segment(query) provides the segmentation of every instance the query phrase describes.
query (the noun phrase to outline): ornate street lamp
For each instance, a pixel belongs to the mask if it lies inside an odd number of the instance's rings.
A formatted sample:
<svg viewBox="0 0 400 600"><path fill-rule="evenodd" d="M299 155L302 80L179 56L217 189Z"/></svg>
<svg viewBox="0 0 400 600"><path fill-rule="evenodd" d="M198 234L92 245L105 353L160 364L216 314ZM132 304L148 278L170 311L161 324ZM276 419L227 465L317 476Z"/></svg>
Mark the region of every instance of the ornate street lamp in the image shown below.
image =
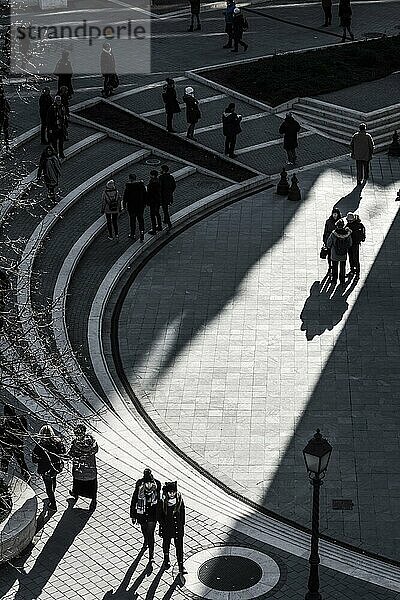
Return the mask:
<svg viewBox="0 0 400 600"><path fill-rule="evenodd" d="M308 583L308 591L304 600L322 600L322 596L319 592L319 566L320 560L318 552L319 534L319 507L320 487L323 482L322 480L326 473L332 451L332 447L326 439L322 436L318 428L314 436L308 443L303 452L305 462L309 477L313 486L312 525L311 550L309 559L310 567L310 571Z"/></svg>

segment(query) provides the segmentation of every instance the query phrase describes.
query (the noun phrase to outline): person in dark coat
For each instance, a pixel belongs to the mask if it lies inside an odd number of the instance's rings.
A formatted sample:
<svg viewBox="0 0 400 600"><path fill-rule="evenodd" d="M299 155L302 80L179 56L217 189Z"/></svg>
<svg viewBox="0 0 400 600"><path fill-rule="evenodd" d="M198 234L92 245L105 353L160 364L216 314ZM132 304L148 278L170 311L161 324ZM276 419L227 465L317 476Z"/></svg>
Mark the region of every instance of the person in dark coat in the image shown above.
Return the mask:
<svg viewBox="0 0 400 600"><path fill-rule="evenodd" d="M331 25L332 23L332 0L322 0L322 7L324 12L324 16L325 18L323 26L326 27Z"/></svg>
<svg viewBox="0 0 400 600"><path fill-rule="evenodd" d="M301 128L300 124L296 121L290 112L286 114L286 117L279 129L279 133L284 135L284 149L286 150L289 164L295 164L297 159L296 154L296 149L298 146L298 133Z"/></svg>
<svg viewBox="0 0 400 600"><path fill-rule="evenodd" d="M49 502L48 507L49 510L56 511L57 507L55 498L56 480L57 475L64 469L64 463L63 459L66 451L61 439L56 436L54 431L50 425L44 425L39 432L39 440L33 450L32 457L32 461L37 464L37 473L42 476Z"/></svg>
<svg viewBox="0 0 400 600"><path fill-rule="evenodd" d="M162 231L161 216L160 217L161 194L161 187L159 179L157 170L152 170L150 173L150 178L149 182L147 186L147 202L149 206L150 210L150 216L152 228L147 232L151 235L155 235L157 231Z"/></svg>
<svg viewBox="0 0 400 600"><path fill-rule="evenodd" d="M199 103L195 96L194 89L191 87L186 87L183 97L183 100L186 105L186 119L188 126L187 133L187 137L193 140L194 138L195 126L201 117L201 113L199 107Z"/></svg>
<svg viewBox="0 0 400 600"><path fill-rule="evenodd" d="M183 543L185 523L185 505L181 494L177 490L177 481L165 483L163 487L163 494L158 506L157 514L159 523L159 533L163 541L164 567L166 569L170 568L170 559L169 555L171 540L174 540L177 561L180 575L187 573L184 567L183 560Z"/></svg>
<svg viewBox="0 0 400 600"><path fill-rule="evenodd" d="M60 95L60 91L62 86L66 86L70 97L74 94L72 83L72 78L73 74L72 65L69 56L69 52L66 50L62 50L62 55L57 64L55 68L54 75L58 76L58 84L57 95Z"/></svg>
<svg viewBox="0 0 400 600"><path fill-rule="evenodd" d="M169 207L173 202L174 194L176 187L176 182L173 176L169 173L169 169L168 165L163 165L161 168L161 174L159 178L161 189L161 205L163 212L164 222L168 227L169 231L172 227L169 212Z"/></svg>
<svg viewBox="0 0 400 600"><path fill-rule="evenodd" d="M347 222L347 226L351 231L352 244L348 250L349 261L350 265L350 273L358 277L360 273L360 263L359 256L360 244L365 241L366 237L365 227L361 221L359 215L349 212L346 217Z"/></svg>
<svg viewBox="0 0 400 600"><path fill-rule="evenodd" d="M174 79L170 78L166 78L166 83L163 88L162 96L165 107L167 132L174 132L173 125L173 118L174 114L180 113L181 111L177 98Z"/></svg>
<svg viewBox="0 0 400 600"><path fill-rule="evenodd" d="M228 39L227 43L222 47L225 49L232 48L233 34L233 23L235 4L234 0L227 0L227 4L226 8L224 12L225 22L225 31L228 35Z"/></svg>
<svg viewBox="0 0 400 600"><path fill-rule="evenodd" d="M346 41L346 33L348 32L350 39L354 42L354 35L351 29L352 15L352 10L350 0L339 0L339 10L338 12L340 20L340 24L343 29L342 43Z"/></svg>
<svg viewBox="0 0 400 600"><path fill-rule="evenodd" d="M121 204L119 192L114 181L112 179L107 182L104 190L102 196L101 214L105 214L108 233L108 239L112 240L114 234L116 242L119 242L119 233L118 220L121 209Z"/></svg>
<svg viewBox="0 0 400 600"><path fill-rule="evenodd" d="M74 435L68 455L72 460L72 469L73 483L72 488L69 493L76 501L80 496L92 499L88 510L94 511L97 505L97 492L98 488L96 458L96 454L98 451L98 445L93 436L87 433L85 425L81 424L74 428Z"/></svg>
<svg viewBox="0 0 400 600"><path fill-rule="evenodd" d="M7 151L9 148L9 118L11 110L10 104L5 96L3 87L0 87L0 133L3 132L4 139Z"/></svg>
<svg viewBox="0 0 400 600"><path fill-rule="evenodd" d="M345 285L346 267L346 263L348 251L352 244L351 230L345 226L345 223L343 219L339 219L336 224L335 228L328 238L327 242L327 246L331 251L332 270L331 281L332 284L336 284L338 275L339 266L340 264L339 280L341 285Z"/></svg>
<svg viewBox="0 0 400 600"><path fill-rule="evenodd" d="M245 49L243 50L247 52L248 46L242 39L244 30L247 29L246 21L241 11L238 7L235 7L233 13L232 34L234 42L234 48L231 52L238 52L238 46L240 45Z"/></svg>
<svg viewBox="0 0 400 600"><path fill-rule="evenodd" d="M137 523L140 525L143 536L143 550L149 549L149 562L154 562L154 534L157 521L157 511L160 498L161 482L155 479L150 469L146 468L143 473L143 477L136 482L131 502L130 515L133 526Z"/></svg>
<svg viewBox="0 0 400 600"><path fill-rule="evenodd" d="M189 32L193 32L194 28L194 22L196 19L197 27L196 25L196 30L201 30L200 16L200 0L189 0L191 9L191 22L190 26L188 30Z"/></svg>
<svg viewBox="0 0 400 600"><path fill-rule="evenodd" d="M24 439L28 432L27 419L23 416L17 416L14 407L8 404L4 404L4 416L0 418L0 447L2 455L1 458L1 471L7 473L11 459L14 457L20 468L22 476L25 480L29 480L30 476L24 456Z"/></svg>
<svg viewBox="0 0 400 600"><path fill-rule="evenodd" d="M327 258L328 262L328 270L331 271L331 256L330 249L327 248L327 242L330 235L334 230L336 226L337 221L341 218L341 211L335 207L332 209L332 213L325 223L323 235L323 244L328 250Z"/></svg>
<svg viewBox="0 0 400 600"><path fill-rule="evenodd" d="M66 115L64 105L63 107L61 96L56 95L53 103L49 108L47 114L47 125L49 140L55 151L61 159L65 159L64 150L64 144L66 129Z"/></svg>
<svg viewBox="0 0 400 600"><path fill-rule="evenodd" d="M41 144L46 145L49 143L47 125L47 117L48 111L53 102L49 87L44 87L42 91L41 95L39 99L39 110L41 125ZM63 89L67 89L65 85Z"/></svg>
<svg viewBox="0 0 400 600"><path fill-rule="evenodd" d="M236 157L234 153L235 149L237 136L241 131L241 124L242 117L235 112L235 103L230 103L226 109L222 116L223 130L223 134L225 137L225 154L232 158Z"/></svg>
<svg viewBox="0 0 400 600"><path fill-rule="evenodd" d="M59 184L59 179L61 172L61 164L52 146L48 146L43 151L40 158L37 176L38 181L43 174L48 193L48 197L54 199L56 190Z"/></svg>
<svg viewBox="0 0 400 600"><path fill-rule="evenodd" d="M137 220L140 234L140 242L144 242L144 211L147 200L147 194L146 187L143 180L137 180L136 174L129 174L129 181L126 183L123 198L123 209L127 210L129 216L130 232L129 237L133 240L135 236L136 222Z"/></svg>
<svg viewBox="0 0 400 600"><path fill-rule="evenodd" d="M104 42L100 58L100 63L101 73L104 80L103 85L102 96L106 98L112 95L113 91L118 85L119 83L116 71L115 59L111 45L107 42Z"/></svg>

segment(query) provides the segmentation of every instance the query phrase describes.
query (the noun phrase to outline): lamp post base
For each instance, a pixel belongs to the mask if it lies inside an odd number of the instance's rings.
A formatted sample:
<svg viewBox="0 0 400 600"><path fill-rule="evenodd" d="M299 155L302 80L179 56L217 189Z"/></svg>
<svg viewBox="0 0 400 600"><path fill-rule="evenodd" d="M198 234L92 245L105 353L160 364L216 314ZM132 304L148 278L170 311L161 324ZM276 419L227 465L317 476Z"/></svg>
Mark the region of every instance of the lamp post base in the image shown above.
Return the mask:
<svg viewBox="0 0 400 600"><path fill-rule="evenodd" d="M320 593L318 592L312 592L308 591L305 597L305 600L322 600L322 597Z"/></svg>

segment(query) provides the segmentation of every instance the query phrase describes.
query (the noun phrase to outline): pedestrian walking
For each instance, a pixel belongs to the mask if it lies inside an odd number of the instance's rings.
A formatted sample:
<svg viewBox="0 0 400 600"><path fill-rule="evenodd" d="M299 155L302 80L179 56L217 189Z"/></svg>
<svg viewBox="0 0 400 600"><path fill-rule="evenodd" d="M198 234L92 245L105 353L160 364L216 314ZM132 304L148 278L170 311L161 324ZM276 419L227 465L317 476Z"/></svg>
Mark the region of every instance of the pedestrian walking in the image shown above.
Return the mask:
<svg viewBox="0 0 400 600"><path fill-rule="evenodd" d="M234 0L227 0L227 4L226 8L224 12L225 24L225 31L228 35L228 39L227 43L222 47L226 49L228 48L232 48L233 36L233 23L235 4Z"/></svg>
<svg viewBox="0 0 400 600"><path fill-rule="evenodd" d="M117 242L119 241L118 219L121 211L121 204L118 190L117 189L114 180L109 180L106 184L105 189L102 194L102 203L101 214L105 214L108 232L108 239L112 240L114 236Z"/></svg>
<svg viewBox="0 0 400 600"><path fill-rule="evenodd" d="M0 133L3 133L6 150L9 150L9 120L11 109L10 104L5 96L4 89L1 85L0 90Z"/></svg>
<svg viewBox="0 0 400 600"><path fill-rule="evenodd" d="M14 457L21 471L22 476L27 482L30 478L29 472L24 455L24 439L28 432L27 419L23 416L17 416L16 412L13 406L6 404L4 406L4 415L0 420L0 438L1 460L1 471L7 473L11 459Z"/></svg>
<svg viewBox="0 0 400 600"><path fill-rule="evenodd" d="M177 98L174 79L170 78L166 78L166 83L163 87L162 97L165 106L166 118L166 126L168 132L174 132L173 125L173 118L174 114L180 113L181 111Z"/></svg>
<svg viewBox="0 0 400 600"><path fill-rule="evenodd" d="M154 562L154 534L157 521L157 511L160 498L161 482L155 479L150 469L146 468L143 473L143 477L136 482L131 502L130 515L133 526L137 523L140 525L143 537L143 550L149 549L149 562Z"/></svg>
<svg viewBox="0 0 400 600"><path fill-rule="evenodd" d="M323 25L324 27L331 26L332 22L332 0L322 0L322 6L324 13L325 20Z"/></svg>
<svg viewBox="0 0 400 600"><path fill-rule="evenodd" d="M356 161L357 181L357 185L360 185L368 180L369 176L370 164L374 150L374 142L372 136L366 132L366 125L362 122L359 126L359 131L354 134L351 141L351 158Z"/></svg>
<svg viewBox="0 0 400 600"><path fill-rule="evenodd" d="M159 533L163 541L164 569L170 569L170 558L169 556L171 541L174 540L176 555L180 577L187 573L184 567L183 554L183 543L185 523L185 505L181 493L177 491L177 481L172 482L166 482L163 488L163 494L158 506Z"/></svg>
<svg viewBox="0 0 400 600"><path fill-rule="evenodd" d="M138 224L140 237L140 242L144 242L144 211L147 200L147 194L146 187L143 180L137 180L136 174L129 174L129 181L126 183L123 198L123 208L127 210L129 217L130 232L128 236L134 240L136 227L136 220Z"/></svg>
<svg viewBox="0 0 400 600"><path fill-rule="evenodd" d="M352 17L352 10L350 0L339 0L339 10L338 12L340 20L340 24L343 29L342 43L346 41L346 35L348 32L350 40L354 41L354 37L353 33L351 29Z"/></svg>
<svg viewBox="0 0 400 600"><path fill-rule="evenodd" d="M183 100L186 106L186 120L188 125L187 132L187 138L194 140L195 127L197 123L201 117L201 113L199 107L199 102L195 97L195 93L193 87L186 87L183 97Z"/></svg>
<svg viewBox="0 0 400 600"><path fill-rule="evenodd" d="M54 199L59 183L59 179L61 172L61 163L52 146L49 146L43 150L40 158L37 176L37 181L43 175L48 194L48 197Z"/></svg>
<svg viewBox="0 0 400 600"><path fill-rule="evenodd" d="M176 182L174 177L169 173L169 169L168 165L163 165L161 168L161 173L159 178L161 193L161 205L163 212L163 221L168 227L169 231L172 227L169 212L169 206L172 205L174 197L174 193L176 189Z"/></svg>
<svg viewBox="0 0 400 600"><path fill-rule="evenodd" d="M358 277L360 273L360 263L359 256L360 244L365 241L366 237L365 227L361 221L359 215L349 212L346 217L347 225L351 232L352 244L348 250L350 269L350 273Z"/></svg>
<svg viewBox="0 0 400 600"><path fill-rule="evenodd" d="M331 272L331 250L328 248L327 243L328 239L331 234L335 229L337 221L342 217L341 213L338 208L334 207L330 216L325 223L323 235L323 243L327 250L328 272Z"/></svg>
<svg viewBox="0 0 400 600"><path fill-rule="evenodd" d="M56 436L52 427L47 424L40 428L38 442L33 450L32 457L32 461L37 464L37 472L42 477L45 487L49 502L48 507L49 510L56 511L57 507L55 498L56 480L58 474L61 473L64 467L65 448L60 438Z"/></svg>
<svg viewBox="0 0 400 600"><path fill-rule="evenodd" d="M248 29L248 24L247 20L243 15L241 11L238 7L235 7L233 13L232 33L234 44L234 48L231 52L238 52L238 47L239 45L243 47L245 52L248 50L248 45L242 40L244 31Z"/></svg>
<svg viewBox="0 0 400 600"><path fill-rule="evenodd" d="M47 117L49 109L53 103L53 100L50 91L50 87L44 87L40 96L39 101L39 112L41 124L41 144L46 146L49 142L47 123ZM66 89L66 86L62 86Z"/></svg>
<svg viewBox="0 0 400 600"><path fill-rule="evenodd" d="M338 269L339 271L339 280L341 285L344 285L346 274L346 263L348 251L352 244L351 230L345 226L345 223L343 219L339 219L336 223L335 230L329 235L327 242L327 246L331 251L332 270L331 279L331 283L336 284L338 276Z"/></svg>
<svg viewBox="0 0 400 600"><path fill-rule="evenodd" d="M96 455L98 451L98 445L92 435L87 432L85 425L81 424L74 428L74 435L68 455L72 460L72 469L73 483L72 488L69 493L76 501L79 496L91 499L89 510L94 511L97 505L97 493L98 485L97 476Z"/></svg>
<svg viewBox="0 0 400 600"><path fill-rule="evenodd" d="M69 52L63 49L61 57L57 63L54 73L58 78L58 82L57 95L60 95L60 91L62 86L66 86L68 90L69 97L71 97L74 93L72 82L73 71L71 62L69 56Z"/></svg>
<svg viewBox="0 0 400 600"><path fill-rule="evenodd" d="M65 109L62 103L61 95L56 95L54 101L47 111L47 125L49 140L55 151L61 159L65 159L64 150L64 143L66 135L66 116Z"/></svg>
<svg viewBox="0 0 400 600"><path fill-rule="evenodd" d="M200 0L189 0L191 9L191 22L190 26L188 30L189 32L193 32L194 30L194 22L196 19L196 30L201 30L200 15Z"/></svg>
<svg viewBox="0 0 400 600"><path fill-rule="evenodd" d="M117 88L119 84L119 79L116 70L115 58L110 43L104 42L102 50L100 57L100 63L101 73L103 77L103 89L101 93L103 97L108 98L113 94L113 90Z"/></svg>
<svg viewBox="0 0 400 600"><path fill-rule="evenodd" d="M235 152L234 154L236 144L237 136L241 131L241 124L242 116L237 114L235 110L235 103L230 103L226 109L222 116L223 130L223 134L225 137L225 155L227 155L231 158L235 158Z"/></svg>
<svg viewBox="0 0 400 600"><path fill-rule="evenodd" d="M291 112L287 112L286 116L279 129L279 133L284 135L284 148L286 151L288 160L288 164L296 164L297 158L296 153L296 149L298 146L298 133L301 128L300 124L294 118Z"/></svg>
<svg viewBox="0 0 400 600"><path fill-rule="evenodd" d="M149 182L147 186L147 200L150 210L150 216L152 228L147 232L151 235L155 235L157 231L162 231L161 216L160 217L161 194L161 187L159 179L157 170L152 170L150 173L150 178Z"/></svg>

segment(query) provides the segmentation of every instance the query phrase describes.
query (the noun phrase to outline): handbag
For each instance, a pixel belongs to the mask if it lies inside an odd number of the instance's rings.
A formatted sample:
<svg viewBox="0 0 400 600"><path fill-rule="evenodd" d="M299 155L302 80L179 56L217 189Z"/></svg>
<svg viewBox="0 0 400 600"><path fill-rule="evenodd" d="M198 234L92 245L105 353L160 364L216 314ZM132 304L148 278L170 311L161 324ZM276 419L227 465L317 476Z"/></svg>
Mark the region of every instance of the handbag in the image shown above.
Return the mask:
<svg viewBox="0 0 400 600"><path fill-rule="evenodd" d="M320 253L320 258L325 260L327 257L329 252L327 247L323 245L321 248Z"/></svg>

